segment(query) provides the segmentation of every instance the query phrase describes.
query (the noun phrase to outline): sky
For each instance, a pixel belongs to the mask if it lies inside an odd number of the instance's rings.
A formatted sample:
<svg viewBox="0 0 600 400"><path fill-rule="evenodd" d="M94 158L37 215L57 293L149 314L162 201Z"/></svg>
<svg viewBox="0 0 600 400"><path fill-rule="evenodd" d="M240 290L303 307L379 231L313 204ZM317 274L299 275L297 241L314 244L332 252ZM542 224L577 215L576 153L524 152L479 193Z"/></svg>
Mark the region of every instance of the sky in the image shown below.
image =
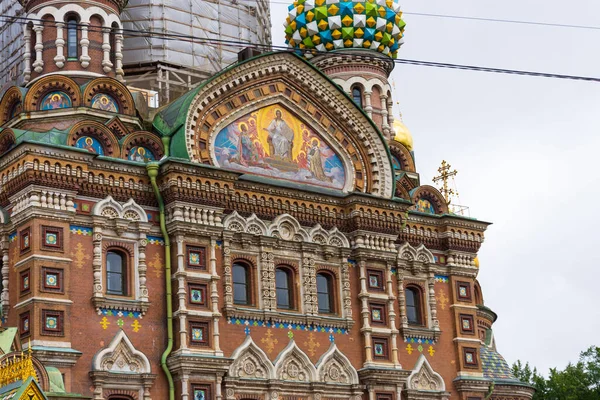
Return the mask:
<svg viewBox="0 0 600 400"><path fill-rule="evenodd" d="M600 345L600 292L595 277L600 260L598 225L600 218L593 205L600 194L600 174L598 170L600 142L600 83L454 70L397 64L390 79L395 83L394 102L399 102L405 123L413 133L417 168L423 184L430 184L442 160L446 160L459 171L455 181L460 195L460 203L469 207L471 216L491 223L479 254L481 283L485 304L500 315L493 329L499 352L511 363L517 360L527 361L545 374L552 367L564 368L569 362L576 362L580 353L592 345ZM404 12L437 14L593 26L598 29L578 29L437 18L405 14L405 43L399 53L399 58L584 76L600 77L600 2L596 0L505 0L501 2L470 0L399 0ZM284 0L271 0L274 45L284 45L283 23L287 10Z"/></svg>

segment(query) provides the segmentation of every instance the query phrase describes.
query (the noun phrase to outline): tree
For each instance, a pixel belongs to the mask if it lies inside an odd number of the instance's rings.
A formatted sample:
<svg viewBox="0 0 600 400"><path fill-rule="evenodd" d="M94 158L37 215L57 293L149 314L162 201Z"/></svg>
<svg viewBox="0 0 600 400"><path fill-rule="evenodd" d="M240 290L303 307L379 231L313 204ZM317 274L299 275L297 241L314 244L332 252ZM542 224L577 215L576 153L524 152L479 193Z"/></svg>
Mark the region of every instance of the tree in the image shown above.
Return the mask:
<svg viewBox="0 0 600 400"><path fill-rule="evenodd" d="M539 374L534 367L533 371L527 362L524 366L521 361L517 361L511 368L516 378L535 387L536 392L532 400L596 400L600 399L600 347L592 346L588 349L580 354L579 361L575 364L569 363L565 369L561 371L556 368L550 369L548 379Z"/></svg>

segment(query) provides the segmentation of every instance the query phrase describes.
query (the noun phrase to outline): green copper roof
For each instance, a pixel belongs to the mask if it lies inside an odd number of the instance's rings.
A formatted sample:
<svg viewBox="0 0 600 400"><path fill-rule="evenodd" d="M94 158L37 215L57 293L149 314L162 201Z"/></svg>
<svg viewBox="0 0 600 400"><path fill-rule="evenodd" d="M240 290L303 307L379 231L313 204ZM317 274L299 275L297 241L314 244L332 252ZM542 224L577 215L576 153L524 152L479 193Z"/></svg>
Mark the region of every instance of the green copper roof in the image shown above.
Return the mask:
<svg viewBox="0 0 600 400"><path fill-rule="evenodd" d="M12 345L14 342L15 336L17 332L17 328L9 327L0 332L0 349L2 352L2 354L6 354L12 352Z"/></svg>
<svg viewBox="0 0 600 400"><path fill-rule="evenodd" d="M481 346L481 360L484 377L496 380L506 380L517 381L505 359L496 351L486 346Z"/></svg>
<svg viewBox="0 0 600 400"><path fill-rule="evenodd" d="M43 399L47 400L48 399L40 387L36 380L30 377L23 382L21 381L14 382L1 388L0 389L0 400L7 400L11 399L14 400L22 398L27 390L32 387L34 387L36 392L37 392L41 395Z"/></svg>
<svg viewBox="0 0 600 400"><path fill-rule="evenodd" d="M54 393L64 393L66 392L63 380L62 373L55 367L47 366L45 368L48 374L49 380L49 392Z"/></svg>

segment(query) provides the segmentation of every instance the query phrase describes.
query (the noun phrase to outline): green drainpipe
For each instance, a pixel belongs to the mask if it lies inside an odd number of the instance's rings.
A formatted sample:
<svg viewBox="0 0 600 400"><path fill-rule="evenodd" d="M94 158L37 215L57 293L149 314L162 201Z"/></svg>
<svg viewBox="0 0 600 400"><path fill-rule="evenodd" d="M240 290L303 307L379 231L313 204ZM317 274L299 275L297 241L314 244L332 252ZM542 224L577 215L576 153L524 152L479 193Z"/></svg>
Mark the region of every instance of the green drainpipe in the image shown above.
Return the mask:
<svg viewBox="0 0 600 400"><path fill-rule="evenodd" d="M162 136L162 140L164 151L164 155L165 157L169 157L170 153L170 142L171 138L168 136L164 136L163 138Z"/></svg>
<svg viewBox="0 0 600 400"><path fill-rule="evenodd" d="M161 366L167 378L169 386L169 400L174 400L174 385L172 376L167 365L167 358L170 354L173 348L173 324L172 299L171 264L170 241L165 222L164 202L156 181L159 171L159 163L148 163L146 167L159 207L159 216L161 232L162 232L165 244L165 275L166 297L167 321L167 334L168 342L167 347L161 357Z"/></svg>
<svg viewBox="0 0 600 400"><path fill-rule="evenodd" d="M495 383L493 380L488 390L488 392L485 398L485 400L489 400L491 397L493 393L495 387Z"/></svg>

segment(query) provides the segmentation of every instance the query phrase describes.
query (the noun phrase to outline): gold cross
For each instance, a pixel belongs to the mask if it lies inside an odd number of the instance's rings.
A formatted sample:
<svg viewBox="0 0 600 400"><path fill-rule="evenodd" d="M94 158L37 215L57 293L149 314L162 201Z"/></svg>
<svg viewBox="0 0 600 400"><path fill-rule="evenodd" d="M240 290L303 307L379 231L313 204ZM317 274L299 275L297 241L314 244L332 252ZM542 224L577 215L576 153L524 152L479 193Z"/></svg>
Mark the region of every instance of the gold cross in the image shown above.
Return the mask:
<svg viewBox="0 0 600 400"><path fill-rule="evenodd" d="M110 326L110 323L106 317L107 316L103 317L101 321L100 322L100 323L102 327L102 328L106 330L108 326L109 324Z"/></svg>
<svg viewBox="0 0 600 400"><path fill-rule="evenodd" d="M266 350L269 354L273 351L274 347L274 345L278 343L278 340L272 338L272 334L271 330L267 330L265 337L261 339L261 342L266 345Z"/></svg>
<svg viewBox="0 0 600 400"><path fill-rule="evenodd" d="M436 297L439 303L442 310L445 310L449 299L446 297L445 292L442 288L441 290L440 288L439 295Z"/></svg>
<svg viewBox="0 0 600 400"><path fill-rule="evenodd" d="M309 352L312 357L313 355L314 357L316 348L320 347L320 343L316 342L314 339L314 335L311 331L311 333L309 333L308 341L303 343L305 344L303 345L308 346L308 352Z"/></svg>
<svg viewBox="0 0 600 400"><path fill-rule="evenodd" d="M155 253L154 258L153 256L153 261L148 264L153 268L154 268L155 272L157 278L160 278L162 274L163 262L162 258L159 253Z"/></svg>
<svg viewBox="0 0 600 400"><path fill-rule="evenodd" d="M138 323L140 322L136 319L133 323L134 324L131 324L132 327L134 332L138 332L142 325Z"/></svg>
<svg viewBox="0 0 600 400"><path fill-rule="evenodd" d="M440 168L437 169L440 175L432 179L434 183L442 181L442 188L439 189L443 195L447 204L449 205L451 201L451 196L459 194L455 192L450 188L448 188L448 180L449 178L457 175L457 170L450 171L451 165L444 160L443 160Z"/></svg>
<svg viewBox="0 0 600 400"><path fill-rule="evenodd" d="M75 263L77 267L81 269L84 265L84 261L86 260L90 260L91 259L90 255L85 253L82 243L78 243L76 246L76 251L71 253L71 254L75 259Z"/></svg>
<svg viewBox="0 0 600 400"><path fill-rule="evenodd" d="M428 351L431 357L433 357L435 352L435 349L434 351L433 346L429 346Z"/></svg>
<svg viewBox="0 0 600 400"><path fill-rule="evenodd" d="M410 345L412 344L408 344L406 348L406 350L409 355L412 354L413 350L412 346Z"/></svg>

